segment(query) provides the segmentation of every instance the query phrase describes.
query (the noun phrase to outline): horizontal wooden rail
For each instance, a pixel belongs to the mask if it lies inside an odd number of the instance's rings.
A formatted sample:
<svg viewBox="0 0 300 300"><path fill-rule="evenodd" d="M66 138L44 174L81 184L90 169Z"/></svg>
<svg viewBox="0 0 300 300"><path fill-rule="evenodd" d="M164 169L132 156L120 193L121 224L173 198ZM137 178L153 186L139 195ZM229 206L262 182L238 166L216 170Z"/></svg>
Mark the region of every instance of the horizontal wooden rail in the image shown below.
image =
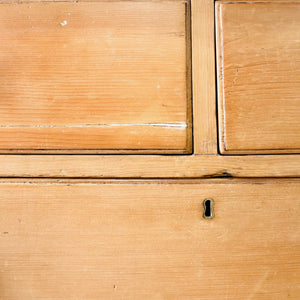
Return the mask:
<svg viewBox="0 0 300 300"><path fill-rule="evenodd" d="M184 178L227 177L300 177L300 155L264 155L232 156L210 155L177 156L131 155L26 155L0 155L0 177L41 177L64 178Z"/></svg>

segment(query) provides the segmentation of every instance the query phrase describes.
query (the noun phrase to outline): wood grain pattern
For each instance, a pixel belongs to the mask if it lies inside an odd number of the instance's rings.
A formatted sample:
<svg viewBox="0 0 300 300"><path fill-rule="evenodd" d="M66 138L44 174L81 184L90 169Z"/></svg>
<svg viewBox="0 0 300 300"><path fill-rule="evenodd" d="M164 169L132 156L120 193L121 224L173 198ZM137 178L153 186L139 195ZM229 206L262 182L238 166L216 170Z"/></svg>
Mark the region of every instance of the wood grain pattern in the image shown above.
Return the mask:
<svg viewBox="0 0 300 300"><path fill-rule="evenodd" d="M286 3L295 3L300 2L300 0L215 0L215 2L226 3L239 3L237 2L244 3L264 3L262 2L271 3L277 2ZM55 0L58 1L60 0ZM6 0L8 1L10 0ZM35 0L37 1L39 0Z"/></svg>
<svg viewBox="0 0 300 300"><path fill-rule="evenodd" d="M50 150L55 149L88 150L125 149L153 150L153 153L169 149L184 153L191 152L191 101L187 91L190 84L187 78L187 38L186 1L97 1L99 2L1 4L0 15L0 119L0 149L21 149L29 151L36 149Z"/></svg>
<svg viewBox="0 0 300 300"><path fill-rule="evenodd" d="M209 0L192 0L192 47L193 89L193 125L194 147L194 154L218 154L217 137L216 96L215 89L215 54L214 31L214 2Z"/></svg>
<svg viewBox="0 0 300 300"><path fill-rule="evenodd" d="M299 153L300 145L300 41L300 4L287 2L279 3L222 3L217 3L218 57L220 136L220 148L223 153Z"/></svg>
<svg viewBox="0 0 300 300"><path fill-rule="evenodd" d="M93 178L196 178L221 177L300 177L300 155L276 155L232 156L210 155L186 156L161 156L149 155L146 157L142 155L31 155L0 155L0 177L47 177L68 178L72 177Z"/></svg>
<svg viewBox="0 0 300 300"><path fill-rule="evenodd" d="M169 182L110 182L62 182L33 180L20 182L3 180L0 184L0 257L1 279L0 298L5 300L50 299L182 299L299 299L300 294L298 282L300 266L299 247L300 239L299 204L300 180L183 181ZM209 196L215 200L215 218L209 221L202 218L202 201Z"/></svg>

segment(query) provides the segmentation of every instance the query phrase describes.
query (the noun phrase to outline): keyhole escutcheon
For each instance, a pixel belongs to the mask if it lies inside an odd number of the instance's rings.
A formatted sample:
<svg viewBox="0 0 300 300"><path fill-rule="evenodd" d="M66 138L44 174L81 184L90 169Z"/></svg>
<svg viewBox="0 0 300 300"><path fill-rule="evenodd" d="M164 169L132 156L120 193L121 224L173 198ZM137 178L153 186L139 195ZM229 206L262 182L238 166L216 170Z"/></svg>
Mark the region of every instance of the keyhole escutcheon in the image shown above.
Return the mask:
<svg viewBox="0 0 300 300"><path fill-rule="evenodd" d="M203 214L203 218L208 219L212 219L214 216L214 200L210 198L206 198L203 202L203 206L204 210Z"/></svg>

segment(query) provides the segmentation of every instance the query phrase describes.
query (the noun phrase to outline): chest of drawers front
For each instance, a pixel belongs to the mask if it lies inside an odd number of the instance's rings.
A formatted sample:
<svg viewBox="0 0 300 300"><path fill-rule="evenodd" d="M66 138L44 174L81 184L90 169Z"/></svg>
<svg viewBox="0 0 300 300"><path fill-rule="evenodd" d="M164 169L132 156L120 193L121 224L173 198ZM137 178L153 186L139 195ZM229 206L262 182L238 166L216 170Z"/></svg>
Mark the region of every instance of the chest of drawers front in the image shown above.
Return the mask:
<svg viewBox="0 0 300 300"><path fill-rule="evenodd" d="M101 1L31 1L24 3L0 1L0 300L21 300L177 299L267 299L299 299L300 239L299 233L300 177L299 32L299 1L259 1L165 0Z"/></svg>

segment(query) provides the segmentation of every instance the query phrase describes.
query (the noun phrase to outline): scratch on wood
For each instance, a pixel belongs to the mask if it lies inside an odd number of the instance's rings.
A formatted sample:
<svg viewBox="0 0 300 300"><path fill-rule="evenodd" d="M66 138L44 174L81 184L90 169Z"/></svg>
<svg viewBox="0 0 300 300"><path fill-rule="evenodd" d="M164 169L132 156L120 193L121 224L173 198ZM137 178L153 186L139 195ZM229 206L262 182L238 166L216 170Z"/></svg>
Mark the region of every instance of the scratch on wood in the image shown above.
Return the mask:
<svg viewBox="0 0 300 300"><path fill-rule="evenodd" d="M131 123L133 124L127 123L121 123L99 124L86 124L78 125L74 124L68 125L0 125L0 128L53 128L75 128L96 127L121 127L140 126L159 127L168 128L183 129L187 128L187 124L183 122L179 122L177 123Z"/></svg>
<svg viewBox="0 0 300 300"><path fill-rule="evenodd" d="M257 283L254 288L252 292L247 299L247 300L251 300L260 289L262 285L266 280L268 276L269 272L270 271L266 271L259 281Z"/></svg>

